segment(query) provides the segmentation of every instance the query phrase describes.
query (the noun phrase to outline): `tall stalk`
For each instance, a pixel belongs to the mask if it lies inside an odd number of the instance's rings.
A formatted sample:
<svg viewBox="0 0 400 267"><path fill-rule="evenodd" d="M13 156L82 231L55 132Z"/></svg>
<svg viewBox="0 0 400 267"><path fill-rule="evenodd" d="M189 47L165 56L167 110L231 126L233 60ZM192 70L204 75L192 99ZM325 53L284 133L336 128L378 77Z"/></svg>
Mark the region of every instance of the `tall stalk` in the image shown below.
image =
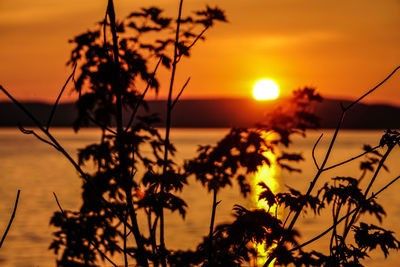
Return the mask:
<svg viewBox="0 0 400 267"><path fill-rule="evenodd" d="M175 41L174 50L174 54L170 79L170 82L168 96L166 111L166 124L164 144L164 152L163 171L163 175L165 175L167 171L168 161L168 150L170 146L170 139L171 118L172 106L173 108L172 101L172 96L177 64L178 60L178 50L179 36L181 17L182 10L183 0L180 0L177 22ZM161 207L160 214L160 239L161 261L162 265L166 266L165 250L164 215L163 207ZM164 193L165 188L161 187L161 192Z"/></svg>
<svg viewBox="0 0 400 267"><path fill-rule="evenodd" d="M208 262L209 260L209 265L212 266L214 261L213 260L213 254L212 249L213 245L212 242L214 229L215 217L217 205L218 205L217 200L217 191L214 187L213 192L213 196L212 211L210 224L209 235L208 239L209 239L208 249L209 251L209 255Z"/></svg>
<svg viewBox="0 0 400 267"><path fill-rule="evenodd" d="M124 131L122 123L122 89L120 83L120 69L118 39L116 26L115 11L113 0L108 0L108 4L107 11L110 22L112 37L112 46L114 62L114 69L112 82L116 97L116 105L117 111L116 115L117 129L117 136L116 134L119 161L123 184L126 197L126 202L133 229L133 233L135 238L138 249L137 260L139 265L144 266L148 266L148 262L146 258L144 245L137 221L137 216L133 206L132 185L132 180L130 176L127 152L124 146L125 142L124 137Z"/></svg>

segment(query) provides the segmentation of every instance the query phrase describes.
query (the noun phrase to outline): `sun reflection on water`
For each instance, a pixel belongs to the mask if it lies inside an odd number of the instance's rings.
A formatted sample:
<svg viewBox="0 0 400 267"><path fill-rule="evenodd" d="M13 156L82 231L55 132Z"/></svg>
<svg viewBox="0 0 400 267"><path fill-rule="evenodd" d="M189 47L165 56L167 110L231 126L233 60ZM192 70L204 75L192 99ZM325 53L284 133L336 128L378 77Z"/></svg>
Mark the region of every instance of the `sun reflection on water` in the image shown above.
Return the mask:
<svg viewBox="0 0 400 267"><path fill-rule="evenodd" d="M270 166L264 164L263 166L259 167L256 173L253 177L251 185L253 189L253 193L251 198L253 207L259 209L263 209L275 215L279 218L281 217L281 214L277 213L275 207L268 207L266 200L259 200L259 195L263 190L258 184L263 181L271 190L275 194L279 192L280 188L280 179L279 170L276 163L276 155L270 152L265 152L264 155L268 157L270 161ZM264 242L263 244L254 245L258 254L256 262L253 264L256 266L263 266L267 258L269 252L265 250ZM270 266L274 266L274 261L269 265Z"/></svg>

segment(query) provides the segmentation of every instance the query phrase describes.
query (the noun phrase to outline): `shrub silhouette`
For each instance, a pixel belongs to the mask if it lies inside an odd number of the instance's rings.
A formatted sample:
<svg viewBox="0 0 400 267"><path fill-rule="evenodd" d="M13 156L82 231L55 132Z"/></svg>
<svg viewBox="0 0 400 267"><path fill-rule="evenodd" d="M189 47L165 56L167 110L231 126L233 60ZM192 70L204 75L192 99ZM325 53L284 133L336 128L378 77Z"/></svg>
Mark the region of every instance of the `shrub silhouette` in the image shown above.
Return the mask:
<svg viewBox="0 0 400 267"><path fill-rule="evenodd" d="M125 266L134 263L140 266L240 266L247 262L255 262L258 255L257 244L267 251L264 267L273 262L278 265L315 266L361 266L360 260L368 256L369 252L379 247L386 257L390 249L398 249L400 244L391 231L359 221L367 212L381 221L385 211L375 198L400 177L396 177L387 185L373 194L370 190L390 153L400 142L400 133L394 130L387 130L376 147L364 146L366 152L334 165L326 166L346 112L375 90L397 71L399 66L383 81L351 104L343 107L336 129L324 158L320 164L313 158L317 171L307 191L303 193L293 188L276 194L264 183L258 184L263 189L258 198L267 201L267 209L250 209L236 204L233 209L235 218L232 222L214 226L218 203L217 198L219 191L236 182L244 196L253 190L247 180L248 174L256 172L261 165L271 165L272 159L265 152L273 152L278 166L287 171L301 171L292 164L303 159L301 154L286 151L294 134L305 135L306 129L318 127L318 118L313 114L312 103L323 99L314 89L306 87L294 91L293 96L285 105L267 114L265 120L251 128L234 128L215 145L200 146L196 158L187 160L182 167L171 158L176 150L169 139L173 109L189 80L173 99L176 66L181 59L190 55L190 50L214 23L227 21L222 10L211 7L195 12L193 17L182 17L182 0L180 4L177 20L164 16L162 10L156 7L144 8L120 21L116 20L113 1L109 0L105 19L98 25L98 29L77 36L71 42L75 45L69 63L74 69L67 82L72 80L79 97L76 104L79 111L74 127L77 132L82 126L95 125L102 131L100 141L78 150L78 162L74 160L51 133L51 121L65 86L61 91L45 127L0 85L1 90L34 121L42 134L21 127L23 133L33 135L61 152L71 163L82 179L82 204L79 211L63 210L57 199L60 209L51 219L51 224L58 228L50 247L57 256L57 266L98 266L100 259L116 266L115 259L123 258ZM176 193L184 190L189 176L194 176L213 196L209 233L194 250L169 250L164 239L165 225L164 211L179 212L183 219L187 211L186 202ZM155 73L160 65L170 69L171 74L166 112L165 137L152 124L158 120L157 115L137 116L138 107L146 106L144 98L150 88L157 90L159 85ZM299 232L294 226L301 213L310 210L317 214L328 207L332 209L332 227L301 245L298 240ZM314 186L323 172L364 156L360 169L360 177L335 177L316 191ZM304 247L327 233L331 233L329 252L304 251ZM370 173L371 178L366 189L360 188L360 183ZM147 220L148 229L140 229L139 219ZM96 167L90 173L84 170L85 164L92 164ZM141 93L137 88L141 81L148 85ZM277 216L283 211L287 210L285 219ZM130 111L130 118L123 118L124 111ZM75 72L79 65L79 74L75 80ZM151 155L141 152L149 148ZM139 211L144 213L144 218L138 216ZM149 71L151 62L156 67ZM322 135L313 148L314 152ZM353 240L347 237L353 233Z"/></svg>

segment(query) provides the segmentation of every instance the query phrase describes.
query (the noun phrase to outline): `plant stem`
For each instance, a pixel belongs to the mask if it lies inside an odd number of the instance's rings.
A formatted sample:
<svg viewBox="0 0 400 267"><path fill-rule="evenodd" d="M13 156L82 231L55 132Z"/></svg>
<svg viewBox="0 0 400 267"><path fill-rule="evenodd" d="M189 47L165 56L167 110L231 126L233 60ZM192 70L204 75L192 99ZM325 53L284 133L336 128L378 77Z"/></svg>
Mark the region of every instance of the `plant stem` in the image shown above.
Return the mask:
<svg viewBox="0 0 400 267"><path fill-rule="evenodd" d="M166 129L164 143L164 155L163 170L163 174L166 174L168 165L168 152L170 144L171 117L172 105L172 96L177 64L178 56L178 51L179 35L181 18L182 10L183 0L180 0L177 22L175 41L174 50L174 55L170 80L169 90L167 103L166 118ZM160 209L160 240L161 260L162 266L166 266L165 250L164 227L164 211L162 206ZM163 186L161 186L161 194L165 190Z"/></svg>
<svg viewBox="0 0 400 267"><path fill-rule="evenodd" d="M209 242L208 246L209 254L209 259L208 259L210 267L211 266L213 266L214 260L213 262L213 258L212 247L213 247L212 243L214 228L215 217L216 209L217 205L218 205L216 200L217 198L217 190L215 189L213 189L213 196L212 211L210 224L209 235Z"/></svg>
<svg viewBox="0 0 400 267"><path fill-rule="evenodd" d="M124 234L123 243L123 247L124 261L125 267L128 267L128 260L126 250L127 252L127 228L125 223L124 225L124 231L123 236Z"/></svg>
<svg viewBox="0 0 400 267"><path fill-rule="evenodd" d="M0 242L0 248L1 248L4 241L12 224L13 220L15 216L16 211L18 204L20 194L20 190L18 188L18 190L14 206L13 211L8 224L4 233Z"/></svg>
<svg viewBox="0 0 400 267"><path fill-rule="evenodd" d="M120 82L120 71L119 52L115 10L113 0L108 0L108 6L107 8L113 42L114 68L113 79L112 81L116 96L116 108L117 134L116 138L117 140L118 152L121 174L125 189L127 206L132 225L133 231L138 248L137 260L139 265L144 266L148 266L148 262L146 258L145 250L141 234L140 233L135 210L133 206L132 185L131 178L129 174L127 153L124 146L125 142L124 137L124 132L122 124L122 90Z"/></svg>

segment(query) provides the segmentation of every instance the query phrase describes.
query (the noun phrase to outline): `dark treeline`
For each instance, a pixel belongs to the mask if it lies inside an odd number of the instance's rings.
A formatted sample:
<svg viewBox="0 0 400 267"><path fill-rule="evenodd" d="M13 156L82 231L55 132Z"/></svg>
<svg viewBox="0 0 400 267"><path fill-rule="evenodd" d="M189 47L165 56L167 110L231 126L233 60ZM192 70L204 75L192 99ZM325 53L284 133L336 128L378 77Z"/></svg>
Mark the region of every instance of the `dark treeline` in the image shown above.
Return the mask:
<svg viewBox="0 0 400 267"><path fill-rule="evenodd" d="M210 99L208 100L182 100L178 102L175 108L176 112L172 115L172 123L173 127L208 128L250 127L256 122L262 121L264 114L274 106L284 100L268 102L257 102L251 99ZM388 128L396 129L400 129L400 107L381 104L358 104L347 115L343 125L344 129L384 129ZM315 104L315 112L321 119L320 124L321 128L335 128L337 123L337 115L340 111L340 103L347 106L351 101L343 100L326 99L321 103ZM16 126L18 123L27 126L33 126L33 122L16 107L12 103L6 102L0 102L0 126ZM53 126L71 126L77 115L77 111L72 103L59 104L53 122ZM53 105L37 102L26 103L26 107L44 123L47 119ZM154 100L147 102L149 110L147 111L143 109L139 111L139 115L146 112L155 113L159 114L162 121L156 125L162 127L165 123L165 100Z"/></svg>

